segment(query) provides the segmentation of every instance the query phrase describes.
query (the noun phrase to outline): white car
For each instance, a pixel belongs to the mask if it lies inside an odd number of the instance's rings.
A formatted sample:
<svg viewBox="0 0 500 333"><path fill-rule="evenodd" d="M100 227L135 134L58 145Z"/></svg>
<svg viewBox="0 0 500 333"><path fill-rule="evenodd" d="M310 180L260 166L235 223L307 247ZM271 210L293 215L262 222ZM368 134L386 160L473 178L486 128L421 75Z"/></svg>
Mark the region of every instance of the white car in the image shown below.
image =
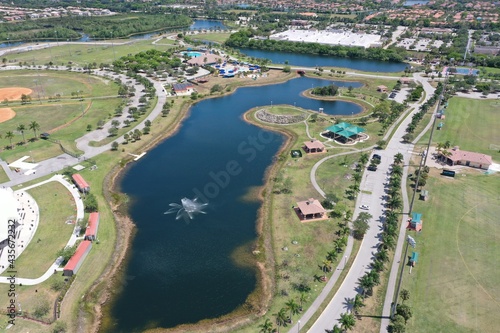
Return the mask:
<svg viewBox="0 0 500 333"><path fill-rule="evenodd" d="M362 205L358 208L365 210L369 210L369 206L367 205Z"/></svg>

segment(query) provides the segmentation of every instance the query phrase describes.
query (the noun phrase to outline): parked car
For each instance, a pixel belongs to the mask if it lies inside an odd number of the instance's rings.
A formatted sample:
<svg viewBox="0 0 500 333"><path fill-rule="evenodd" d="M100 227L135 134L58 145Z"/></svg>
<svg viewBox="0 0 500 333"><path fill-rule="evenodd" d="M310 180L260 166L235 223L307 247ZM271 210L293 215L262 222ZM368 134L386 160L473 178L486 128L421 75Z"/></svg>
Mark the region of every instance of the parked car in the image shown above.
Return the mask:
<svg viewBox="0 0 500 333"><path fill-rule="evenodd" d="M373 165L369 165L371 166L368 166L367 170L372 171L377 171L377 167Z"/></svg>
<svg viewBox="0 0 500 333"><path fill-rule="evenodd" d="M372 156L372 160L373 159L381 160L381 156L377 154L375 154Z"/></svg>
<svg viewBox="0 0 500 333"><path fill-rule="evenodd" d="M358 208L365 210L369 210L369 206L367 205L362 205Z"/></svg>

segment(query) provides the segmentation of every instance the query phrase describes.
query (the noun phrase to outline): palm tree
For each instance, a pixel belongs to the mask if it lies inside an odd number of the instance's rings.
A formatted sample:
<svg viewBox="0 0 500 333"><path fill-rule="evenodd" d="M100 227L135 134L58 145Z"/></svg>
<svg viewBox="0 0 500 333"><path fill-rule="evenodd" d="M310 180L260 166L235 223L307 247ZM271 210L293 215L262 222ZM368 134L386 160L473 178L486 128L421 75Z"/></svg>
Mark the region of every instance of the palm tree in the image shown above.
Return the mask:
<svg viewBox="0 0 500 333"><path fill-rule="evenodd" d="M290 315L289 317L290 321L290 323L293 323L293 319L292 321L293 315L294 315L299 313L299 306L295 301L294 299L290 299L287 303L285 303Z"/></svg>
<svg viewBox="0 0 500 333"><path fill-rule="evenodd" d="M344 214L344 221L347 223L351 221L352 215L352 211L349 209L347 209Z"/></svg>
<svg viewBox="0 0 500 333"><path fill-rule="evenodd" d="M343 331L338 325L334 325L332 329L330 330L326 330L325 329L326 333L342 333Z"/></svg>
<svg viewBox="0 0 500 333"><path fill-rule="evenodd" d="M21 124L19 124L17 128L17 131L21 132L23 138L23 142L25 142L25 139L24 132L26 128L25 125Z"/></svg>
<svg viewBox="0 0 500 333"><path fill-rule="evenodd" d="M437 143L436 148L436 149L438 153L444 148L444 144L442 143Z"/></svg>
<svg viewBox="0 0 500 333"><path fill-rule="evenodd" d="M334 241L334 245L335 251L337 251L339 253L343 251L343 247L344 245L342 240L341 239L337 239Z"/></svg>
<svg viewBox="0 0 500 333"><path fill-rule="evenodd" d="M404 155L403 157L402 153L397 153L394 157L394 164L397 164L398 165L402 163L404 159Z"/></svg>
<svg viewBox="0 0 500 333"><path fill-rule="evenodd" d="M354 173L353 175L353 179L355 183L359 183L360 182L362 177L360 173Z"/></svg>
<svg viewBox="0 0 500 333"><path fill-rule="evenodd" d="M396 212L388 210L385 214L386 216L386 223L390 224L393 223L397 223L398 219L398 214Z"/></svg>
<svg viewBox="0 0 500 333"><path fill-rule="evenodd" d="M444 143L443 148L447 149L451 147L451 142L448 140Z"/></svg>
<svg viewBox="0 0 500 333"><path fill-rule="evenodd" d="M331 261L329 260L324 260L322 264L322 270L325 274L325 279L326 277L326 273L330 271L331 271Z"/></svg>
<svg viewBox="0 0 500 333"><path fill-rule="evenodd" d="M302 311L304 302L307 300L307 294L305 292L301 292L299 298L299 310Z"/></svg>
<svg viewBox="0 0 500 333"><path fill-rule="evenodd" d="M384 267L384 263L383 262L379 260L376 260L372 262L370 266L372 269L378 272L379 272L383 271Z"/></svg>
<svg viewBox="0 0 500 333"><path fill-rule="evenodd" d="M273 330L273 325L270 319L268 318L266 318L265 322L257 327L261 328L262 329L258 332L263 333L271 333Z"/></svg>
<svg viewBox="0 0 500 333"><path fill-rule="evenodd" d="M403 172L403 168L399 165L392 165L392 168L391 175L395 175L402 176Z"/></svg>
<svg viewBox="0 0 500 333"><path fill-rule="evenodd" d="M359 160L360 164L364 165L368 162L369 158L369 155L366 153L362 153L360 156Z"/></svg>
<svg viewBox="0 0 500 333"><path fill-rule="evenodd" d="M282 308L276 315L275 313L276 319L276 323L278 326L278 333L280 332L280 327L282 326L286 326L286 319L287 321L286 313L286 309Z"/></svg>
<svg viewBox="0 0 500 333"><path fill-rule="evenodd" d="M395 188L399 190L399 189L401 186L401 178L397 176L392 176L389 181L389 185L391 188Z"/></svg>
<svg viewBox="0 0 500 333"><path fill-rule="evenodd" d="M402 298L402 302L404 303L404 301L408 300L410 297L410 292L406 289L402 289L400 293L400 297Z"/></svg>
<svg viewBox="0 0 500 333"><path fill-rule="evenodd" d="M397 196L399 193L399 188L396 186L391 186L388 190L387 192L389 196Z"/></svg>
<svg viewBox="0 0 500 333"><path fill-rule="evenodd" d="M356 294L355 298L352 301L352 307L355 314L358 314L359 310L363 307L365 306L364 301L360 294Z"/></svg>
<svg viewBox="0 0 500 333"><path fill-rule="evenodd" d="M35 141L37 137L37 130L41 129L40 128L40 126L36 121L32 121L29 125L29 129L34 131L34 137Z"/></svg>
<svg viewBox="0 0 500 333"><path fill-rule="evenodd" d="M341 324L341 328L346 332L351 329L354 328L356 321L354 315L349 313L342 313L340 316L339 323Z"/></svg>
<svg viewBox="0 0 500 333"><path fill-rule="evenodd" d="M10 147L12 147L12 139L14 136L13 132L12 131L8 131L5 135L5 138L10 140Z"/></svg>
<svg viewBox="0 0 500 333"><path fill-rule="evenodd" d="M394 210L398 210L402 208L402 202L401 198L397 196L394 196L390 198L387 204L390 209Z"/></svg>
<svg viewBox="0 0 500 333"><path fill-rule="evenodd" d="M327 257L326 255L327 260L331 261L332 262L336 261L338 257L338 252L336 249L328 252L327 253Z"/></svg>
<svg viewBox="0 0 500 333"><path fill-rule="evenodd" d="M386 233L383 233L381 237L381 247L384 249L394 249L395 245L396 245L395 241L394 236L390 235Z"/></svg>
<svg viewBox="0 0 500 333"><path fill-rule="evenodd" d="M374 285L379 285L380 283L380 274L377 272L373 270L371 270L368 274L368 275L371 279L373 281Z"/></svg>
<svg viewBox="0 0 500 333"><path fill-rule="evenodd" d="M382 249L375 254L375 258L383 262L387 262L389 259L389 257L387 251L388 250Z"/></svg>
<svg viewBox="0 0 500 333"><path fill-rule="evenodd" d="M371 294L372 290L372 289L375 285L375 284L372 278L367 274L366 274L360 278L359 281L359 285L363 290L363 297L367 297L365 296Z"/></svg>
<svg viewBox="0 0 500 333"><path fill-rule="evenodd" d="M386 233L388 237L392 237L394 238L396 237L398 232L397 228L397 224L386 224L385 229L385 235Z"/></svg>

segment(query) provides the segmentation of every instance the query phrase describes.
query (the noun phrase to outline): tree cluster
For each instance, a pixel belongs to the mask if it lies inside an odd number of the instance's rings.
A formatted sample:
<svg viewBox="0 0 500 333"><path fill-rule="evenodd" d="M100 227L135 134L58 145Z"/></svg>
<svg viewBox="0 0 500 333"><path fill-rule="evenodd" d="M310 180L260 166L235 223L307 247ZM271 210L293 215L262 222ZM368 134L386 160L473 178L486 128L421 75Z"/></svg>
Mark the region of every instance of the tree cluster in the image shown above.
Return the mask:
<svg viewBox="0 0 500 333"><path fill-rule="evenodd" d="M338 45L334 46L316 43L300 43L288 41L280 41L267 39L263 40L251 39L254 35L253 31L249 29L243 29L238 32L232 34L225 43L226 46L237 48L248 48L292 53L315 54L345 58L368 59L397 62L403 62L407 53L400 50L376 48L351 47Z"/></svg>
<svg viewBox="0 0 500 333"><path fill-rule="evenodd" d="M329 85L321 87L316 87L312 89L311 93L315 95L324 96L334 96L337 94L338 90L338 86L337 86L333 84Z"/></svg>

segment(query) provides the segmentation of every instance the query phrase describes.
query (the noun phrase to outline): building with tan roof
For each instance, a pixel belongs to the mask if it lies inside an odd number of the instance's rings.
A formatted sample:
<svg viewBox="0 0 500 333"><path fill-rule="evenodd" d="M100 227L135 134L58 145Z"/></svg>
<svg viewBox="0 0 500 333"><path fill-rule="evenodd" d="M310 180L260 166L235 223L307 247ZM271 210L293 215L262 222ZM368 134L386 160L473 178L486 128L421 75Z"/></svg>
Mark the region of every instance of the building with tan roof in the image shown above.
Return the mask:
<svg viewBox="0 0 500 333"><path fill-rule="evenodd" d="M297 202L297 207L294 208L298 216L301 221L318 220L322 220L328 218L325 210L321 204L317 199L310 198L305 201Z"/></svg>
<svg viewBox="0 0 500 333"><path fill-rule="evenodd" d="M314 139L304 142L304 144L303 148L306 153L320 153L325 152L325 147L323 143L318 140Z"/></svg>

